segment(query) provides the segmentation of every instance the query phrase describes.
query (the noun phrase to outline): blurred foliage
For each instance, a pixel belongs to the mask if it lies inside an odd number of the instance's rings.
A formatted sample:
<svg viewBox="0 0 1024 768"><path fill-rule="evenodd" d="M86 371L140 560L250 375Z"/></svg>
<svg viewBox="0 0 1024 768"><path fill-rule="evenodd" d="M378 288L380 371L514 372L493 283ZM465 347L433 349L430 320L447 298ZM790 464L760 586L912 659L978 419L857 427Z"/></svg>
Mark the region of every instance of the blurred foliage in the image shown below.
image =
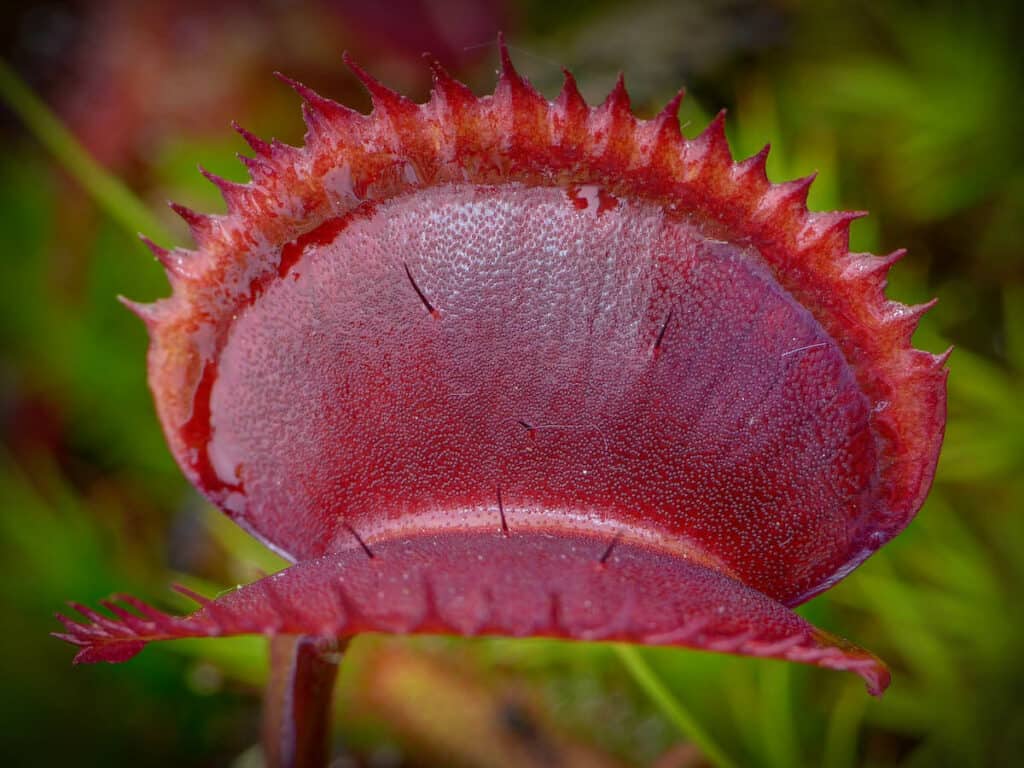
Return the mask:
<svg viewBox="0 0 1024 768"><path fill-rule="evenodd" d="M542 3L462 3L490 9L478 25L455 23L452 3L434 4L435 34L460 75L479 89L490 87L495 58L489 25L505 24L519 65L550 97L568 65L593 101L625 70L638 112L650 114L685 83L684 132L694 136L719 107L730 108L733 153L745 157L771 141L770 174L775 181L819 170L811 207L871 209L873 215L853 228L857 250L911 249L892 277L890 296L908 302L941 297L918 333L918 345L936 352L954 342L946 444L934 490L911 528L840 585L801 609L808 617L876 651L893 666L893 686L881 701L870 700L854 678L781 663L660 649L640 652L662 686L736 764L755 766L975 766L1016 764L1024 752L1024 613L1016 596L1024 585L1024 114L1016 103L1024 89L1021 10L1012 3L837 2L757 4L740 0ZM145 333L113 297L154 298L168 291L158 268L139 244L92 202L6 113L0 192L0 231L5 232L0 285L0 556L4 564L0 751L9 765L257 765L259 691L266 661L260 639L180 642L152 648L127 665L71 669L69 648L46 637L65 598L93 601L119 589L184 609L165 589L175 579L212 593L282 565L196 497L172 463L153 413L144 378ZM289 4L257 2L243 15L232 2L214 14L187 2L189 31L225 54L209 61L220 84L251 96L234 101L237 115L193 113L181 93L147 113L146 94L180 92L185 65L174 41L155 51L149 79L130 78L132 45L118 58L118 34L149 34L125 2L24 5L3 34L7 56L77 130L69 91L113 116L101 126L110 167L151 207L165 197L216 210L217 196L193 171L197 160L218 173L242 179L224 124L230 115L299 142L298 110L268 75L289 63L308 73L334 97L366 104L335 60L342 46L355 47L369 69L421 97L427 82L409 45L431 45L353 12L351 3L314 3L340 41L300 48L309 17L279 47L231 47L241 29L273 40ZM531 742L618 765L704 765L607 646L535 641L367 638L354 642L338 688L340 747L355 765L502 765L489 748L505 739ZM432 698L448 702L451 723L443 734L414 716ZM106 35L102 71L88 71L97 30ZM163 226L182 236L182 227L159 212ZM131 121L117 119L122 102L134 110Z"/></svg>

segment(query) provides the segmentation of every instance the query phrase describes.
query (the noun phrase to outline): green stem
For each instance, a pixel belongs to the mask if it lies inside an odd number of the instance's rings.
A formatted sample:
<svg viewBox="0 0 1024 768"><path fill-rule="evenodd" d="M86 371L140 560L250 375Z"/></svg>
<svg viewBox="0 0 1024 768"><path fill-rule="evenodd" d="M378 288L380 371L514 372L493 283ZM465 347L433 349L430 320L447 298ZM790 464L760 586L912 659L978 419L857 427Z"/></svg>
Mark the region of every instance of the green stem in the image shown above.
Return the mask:
<svg viewBox="0 0 1024 768"><path fill-rule="evenodd" d="M40 100L6 63L0 59L0 99L24 122L30 133L54 155L61 165L84 189L102 210L132 235L143 231L158 239L170 240L165 228L130 190L96 161L44 102Z"/></svg>
<svg viewBox="0 0 1024 768"><path fill-rule="evenodd" d="M612 647L636 682L684 736L697 746L708 760L718 768L735 768L736 764L728 757L656 675L635 646L623 644L613 644Z"/></svg>

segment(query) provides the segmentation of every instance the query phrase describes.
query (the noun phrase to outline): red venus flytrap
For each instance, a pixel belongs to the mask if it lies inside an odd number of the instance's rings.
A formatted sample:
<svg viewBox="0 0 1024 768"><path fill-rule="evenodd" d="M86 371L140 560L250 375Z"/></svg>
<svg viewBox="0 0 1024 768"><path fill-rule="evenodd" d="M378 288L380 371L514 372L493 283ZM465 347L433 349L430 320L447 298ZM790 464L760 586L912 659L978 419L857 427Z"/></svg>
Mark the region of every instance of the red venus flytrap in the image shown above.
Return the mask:
<svg viewBox="0 0 1024 768"><path fill-rule="evenodd" d="M348 62L374 98L371 115L357 114L295 82L308 129L305 148L264 142L239 128L256 155L245 160L252 180L243 186L206 174L223 192L229 213L212 217L174 206L192 228L196 251L152 249L167 269L174 295L151 305L130 305L150 329L149 380L171 449L188 478L231 518L295 565L201 605L188 617L169 616L127 596L105 603L116 619L76 605L88 623L63 619L78 662L124 661L155 640L246 633L296 637L293 672L304 655L362 631L540 636L678 646L795 661L857 672L878 695L890 678L877 657L808 623L790 608L831 587L908 524L929 492L945 421L945 359L909 345L924 306L907 307L884 297L887 270L901 257L849 253L848 228L856 213L811 213L805 205L810 178L774 185L765 176L766 149L743 162L732 162L720 114L696 140L682 138L676 116L681 94L650 122L633 117L622 79L600 107L588 107L568 72L557 100L548 103L513 69L505 46L496 93L479 99L435 64L435 88L427 104L413 104Z"/></svg>

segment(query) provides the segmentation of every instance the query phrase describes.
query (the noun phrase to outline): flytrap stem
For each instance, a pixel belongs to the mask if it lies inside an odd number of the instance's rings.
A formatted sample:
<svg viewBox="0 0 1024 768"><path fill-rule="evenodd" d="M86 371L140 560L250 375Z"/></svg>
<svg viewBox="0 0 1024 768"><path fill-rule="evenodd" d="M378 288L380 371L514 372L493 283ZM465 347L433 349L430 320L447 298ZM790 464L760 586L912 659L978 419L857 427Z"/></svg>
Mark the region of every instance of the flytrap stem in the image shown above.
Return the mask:
<svg viewBox="0 0 1024 768"><path fill-rule="evenodd" d="M329 640L305 636L277 636L270 639L270 672L265 695L262 738L265 764L268 768L322 768L327 764L333 693L339 665L347 640Z"/></svg>

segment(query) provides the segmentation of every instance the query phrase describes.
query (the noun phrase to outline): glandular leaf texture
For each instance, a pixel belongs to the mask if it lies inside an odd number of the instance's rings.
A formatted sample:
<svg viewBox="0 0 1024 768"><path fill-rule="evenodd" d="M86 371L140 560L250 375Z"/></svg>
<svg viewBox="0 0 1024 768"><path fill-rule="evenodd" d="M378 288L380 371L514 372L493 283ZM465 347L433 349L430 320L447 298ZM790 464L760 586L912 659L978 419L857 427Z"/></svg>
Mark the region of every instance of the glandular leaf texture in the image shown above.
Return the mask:
<svg viewBox="0 0 1024 768"><path fill-rule="evenodd" d="M139 310L151 330L150 381L171 448L188 477L233 519L297 565L175 619L134 602L144 616L117 607L121 622L86 611L91 624L68 623L66 638L82 646L81 660L122 660L153 639L239 632L342 636L365 630L550 636L668 644L788 659L859 672L878 693L889 677L878 659L809 625L788 609L835 583L909 523L930 487L944 425L944 357L913 350L909 342L921 310L886 300L883 289L891 259L847 252L850 214L811 214L805 205L808 180L773 186L764 175L764 153L734 164L718 119L695 141L680 137L674 102L652 122L635 120L622 84L596 109L583 103L570 76L556 102L547 102L514 72L506 55L496 94L478 99L438 68L432 100L415 106L354 68L375 98L371 116L358 115L294 83L306 100L307 144L301 150L252 138L251 184L220 181L230 213L212 218L181 209L197 240L196 252L156 250L173 280L174 296Z"/></svg>

